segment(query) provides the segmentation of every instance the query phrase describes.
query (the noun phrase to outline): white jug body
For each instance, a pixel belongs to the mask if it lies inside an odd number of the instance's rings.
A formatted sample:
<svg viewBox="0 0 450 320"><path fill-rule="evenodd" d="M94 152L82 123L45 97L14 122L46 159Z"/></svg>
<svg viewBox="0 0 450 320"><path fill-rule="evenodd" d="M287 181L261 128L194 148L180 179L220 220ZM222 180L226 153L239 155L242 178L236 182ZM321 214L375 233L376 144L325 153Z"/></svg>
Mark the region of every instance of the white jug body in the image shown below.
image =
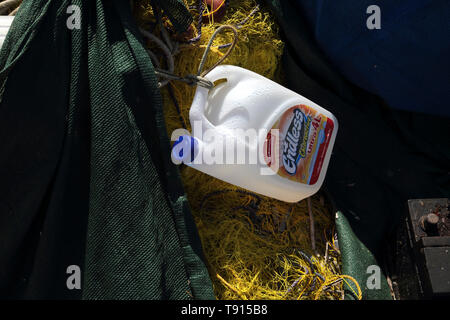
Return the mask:
<svg viewBox="0 0 450 320"><path fill-rule="evenodd" d="M236 66L224 65L216 67L204 77L213 82L222 79L227 79L210 90L202 87L197 88L189 115L194 137L197 141L196 160L186 164L219 179L257 193L288 202L297 202L310 196L318 191L324 180L338 128L338 123L335 117L328 111L306 98L258 74ZM245 150L244 159L241 150Z"/></svg>

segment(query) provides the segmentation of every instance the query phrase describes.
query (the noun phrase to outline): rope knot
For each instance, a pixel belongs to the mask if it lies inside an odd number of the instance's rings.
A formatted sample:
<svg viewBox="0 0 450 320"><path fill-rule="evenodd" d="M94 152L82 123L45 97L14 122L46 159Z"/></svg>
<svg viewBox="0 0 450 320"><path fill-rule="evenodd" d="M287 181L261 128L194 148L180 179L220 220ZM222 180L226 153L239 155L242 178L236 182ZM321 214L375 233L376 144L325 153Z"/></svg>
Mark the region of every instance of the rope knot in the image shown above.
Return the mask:
<svg viewBox="0 0 450 320"><path fill-rule="evenodd" d="M191 74L192 75L189 75L185 76L186 82L188 85L193 86L198 85L204 87L208 89L212 89L214 86L213 82L203 77Z"/></svg>

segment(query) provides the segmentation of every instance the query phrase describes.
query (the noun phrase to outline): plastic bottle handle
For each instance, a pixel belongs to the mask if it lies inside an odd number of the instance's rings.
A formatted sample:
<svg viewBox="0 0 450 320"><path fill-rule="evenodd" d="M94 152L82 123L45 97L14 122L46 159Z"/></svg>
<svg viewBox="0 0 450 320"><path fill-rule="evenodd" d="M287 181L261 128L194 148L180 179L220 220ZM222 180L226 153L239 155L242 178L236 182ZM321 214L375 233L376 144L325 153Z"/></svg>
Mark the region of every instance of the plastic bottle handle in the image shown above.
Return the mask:
<svg viewBox="0 0 450 320"><path fill-rule="evenodd" d="M253 74L242 68L234 66L228 65L222 65L217 67L208 73L205 77L213 83L217 81L222 79L226 79L226 83L220 85L228 86L234 86L236 82L241 80L243 78L254 78ZM200 120L205 122L206 127L214 128L214 125L205 117L207 98L208 100L209 91L208 89L198 86L191 107L189 116L191 121L194 120Z"/></svg>

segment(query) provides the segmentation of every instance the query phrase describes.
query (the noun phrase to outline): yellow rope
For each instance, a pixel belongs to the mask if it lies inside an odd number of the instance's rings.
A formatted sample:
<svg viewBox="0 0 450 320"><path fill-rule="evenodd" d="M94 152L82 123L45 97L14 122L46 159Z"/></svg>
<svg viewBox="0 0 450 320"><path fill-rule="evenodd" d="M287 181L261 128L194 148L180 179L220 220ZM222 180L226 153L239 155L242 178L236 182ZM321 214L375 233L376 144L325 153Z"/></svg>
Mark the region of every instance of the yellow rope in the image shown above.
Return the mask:
<svg viewBox="0 0 450 320"><path fill-rule="evenodd" d="M240 296L242 300L247 300L245 296L240 291L235 288L224 279L218 274L217 273L217 277L222 283L233 291Z"/></svg>
<svg viewBox="0 0 450 320"><path fill-rule="evenodd" d="M362 298L362 293L359 284L356 279L348 275L340 275L341 278L344 279L344 280L348 286L352 291L358 299L359 300L363 299ZM355 290L353 288L345 279L348 279L352 281L355 285L357 289L357 292L355 292Z"/></svg>

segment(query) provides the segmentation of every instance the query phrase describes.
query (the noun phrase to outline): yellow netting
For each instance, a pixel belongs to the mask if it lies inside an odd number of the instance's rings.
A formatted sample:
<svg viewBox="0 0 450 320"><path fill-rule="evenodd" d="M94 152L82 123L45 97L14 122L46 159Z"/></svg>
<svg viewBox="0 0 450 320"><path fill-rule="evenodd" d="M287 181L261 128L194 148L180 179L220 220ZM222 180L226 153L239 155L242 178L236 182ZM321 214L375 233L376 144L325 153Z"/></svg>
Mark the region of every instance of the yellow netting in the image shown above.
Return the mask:
<svg viewBox="0 0 450 320"><path fill-rule="evenodd" d="M326 257L311 252L310 226L307 201L291 204L257 195L213 178L188 167L181 167L181 175L198 229L217 299L341 299L343 282L355 280L341 275L339 269L339 254L331 242L327 245L326 235L330 233L333 223L331 210L320 195L312 196L311 203L314 216L317 252L326 253ZM278 28L269 12L263 8L249 17L250 12L255 8L256 2L252 0L229 1L225 18L220 24L235 24L249 18L239 31L238 45L224 63L244 67L273 80L279 80L277 71L283 48L278 32ZM175 59L175 74L182 75L195 74L206 44L218 25L205 10L204 15L209 19L209 23L203 23L201 40L194 44L181 44ZM175 129L183 127L183 122L189 127L188 115L195 89L182 83L173 82L175 97L179 105L182 120L166 89L162 90L164 98L166 122L169 134ZM227 49L219 50L217 46L232 42L232 33L226 32L218 35L214 42L205 67L212 65ZM140 1L134 8L139 24L144 27L155 20L149 3ZM196 22L199 13L193 7L197 1L187 1ZM193 22L191 37L197 35L198 31ZM351 286L357 290L354 295L360 296L358 284ZM157 50L150 42L148 47ZM170 26L170 22L164 21L165 25ZM159 33L157 26L154 33Z"/></svg>

